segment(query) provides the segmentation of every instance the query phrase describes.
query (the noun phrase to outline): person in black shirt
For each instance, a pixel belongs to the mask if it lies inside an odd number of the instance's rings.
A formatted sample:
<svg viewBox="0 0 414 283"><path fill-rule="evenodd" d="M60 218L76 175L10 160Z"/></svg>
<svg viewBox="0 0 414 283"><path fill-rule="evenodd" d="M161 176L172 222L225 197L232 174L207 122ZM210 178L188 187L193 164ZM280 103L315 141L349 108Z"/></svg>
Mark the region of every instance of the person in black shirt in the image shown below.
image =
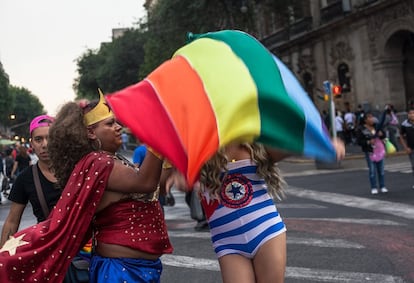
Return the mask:
<svg viewBox="0 0 414 283"><path fill-rule="evenodd" d="M27 149L25 146L21 146L20 145L18 154L16 156L11 174L12 178L15 178L21 173L28 167L31 165L31 159L28 153L27 154Z"/></svg>
<svg viewBox="0 0 414 283"><path fill-rule="evenodd" d="M400 129L400 141L409 157L413 170L413 175L414 173L414 108L411 107L408 112L408 118L402 122ZM414 190L414 185L412 187Z"/></svg>
<svg viewBox="0 0 414 283"><path fill-rule="evenodd" d="M55 188L56 179L50 168L50 161L47 150L49 127L54 119L46 115L42 115L33 119L30 125L31 145L39 159L38 163L30 166L21 172L15 181L11 190L8 198L11 202L10 210L3 226L1 237L0 248L4 244L7 239L18 231L20 224L22 215L27 204L30 200L33 209L33 213L39 223L48 217L43 213L37 194L34 181L32 166L37 166L39 174L39 178L41 186L49 211L51 210L60 198L61 191Z"/></svg>

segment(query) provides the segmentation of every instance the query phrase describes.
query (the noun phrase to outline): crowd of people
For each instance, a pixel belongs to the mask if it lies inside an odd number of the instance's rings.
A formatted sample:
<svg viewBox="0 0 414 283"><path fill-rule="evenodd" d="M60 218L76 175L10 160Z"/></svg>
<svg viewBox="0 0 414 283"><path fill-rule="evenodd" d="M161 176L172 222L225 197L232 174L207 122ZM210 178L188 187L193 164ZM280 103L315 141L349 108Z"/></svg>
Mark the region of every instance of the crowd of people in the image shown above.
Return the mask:
<svg viewBox="0 0 414 283"><path fill-rule="evenodd" d="M183 177L159 154L147 146L136 151L133 164L118 154L123 145L122 128L101 94L98 101L67 102L54 117L43 115L34 118L30 125L30 145L39 160L33 164L24 149L19 148L14 158L13 167L6 170L11 179L17 175L9 196L11 202L10 211L2 228L0 258L0 277L12 282L26 280L53 280L50 282L70 282L67 274L73 260L87 243L91 242L93 248L89 264L89 282L159 282L162 270L160 256L172 252L159 194L167 196L172 185L189 192ZM272 199L281 197L283 180L274 164L286 157L286 153L277 151L256 143L247 144L231 144L218 153L203 167L197 193L204 208L206 221L210 228L213 245L218 257L224 282L240 282L241 277L252 282L258 278L265 283L271 279L283 283L286 263L286 245L285 226ZM30 201L38 224L19 231L20 221L25 208ZM222 233L235 228L242 239L246 237L247 241L240 241L233 238L217 239ZM247 231L241 221L254 218L254 226L265 227L262 232L252 228ZM344 146L337 141L332 141L341 159L344 154ZM226 205L226 215L217 216L214 212L222 204ZM242 213L244 217L236 217L239 224L228 219L235 213ZM236 180L239 184L238 195L233 191ZM215 202L205 202L209 198L214 198ZM260 235L261 240L257 242L256 234ZM217 224L227 219L224 225ZM256 208L266 214L256 212Z"/></svg>
<svg viewBox="0 0 414 283"><path fill-rule="evenodd" d="M345 111L336 110L334 122L337 136L347 145L352 145L359 146L364 154L367 164L370 188L372 196L381 193L388 193L388 189L385 185L385 176L384 165L386 154L386 145L389 144L396 151L404 150L408 155L413 171L414 177L414 105L410 103L407 113L407 117L400 121L397 115L397 112L392 104L385 105L384 110L375 112L363 110L361 105L358 105L356 111L352 111L349 103L345 103ZM331 125L328 113L325 111L322 116L327 126Z"/></svg>
<svg viewBox="0 0 414 283"><path fill-rule="evenodd" d="M276 163L290 155L267 147L259 143L231 143L217 152L202 168L198 182L192 188L188 188L185 178L176 170L162 156L146 145L140 145L135 149L132 162L118 154L125 141L122 128L101 94L98 101L67 102L55 117L41 115L33 119L30 125L30 148L37 157L37 162L32 161L24 145L7 148L3 157L3 178L14 181L8 197L11 202L10 210L2 229L0 245L0 275L12 282L19 280L45 278L44 270L58 282L71 282L68 278L71 262L89 242L93 248L89 262L89 282L121 281L148 282L159 282L162 270L160 256L173 251L168 235L163 209L172 186L185 191L187 196L196 195L203 209L202 222L210 230L212 244L218 258L223 282L283 282L286 263L286 228L273 200L282 198L284 181L277 168ZM383 141L386 137L398 150L400 144L408 154L414 171L414 108L409 109L407 118L400 124L392 106L388 105L383 113L377 116L360 108L353 113L348 104L343 118L338 110L335 121L344 127L337 127L339 139L332 140L339 160L344 157L345 144L358 144L364 153L368 168L371 194L386 193L384 170L385 145ZM25 208L30 201L37 223L43 223L19 231L20 222ZM21 245L18 253L12 243L24 236L26 245ZM22 271L29 268L33 271L30 275Z"/></svg>
<svg viewBox="0 0 414 283"><path fill-rule="evenodd" d="M1 176L1 192L3 195L3 197L8 197L12 185L16 179L24 170L37 161L38 157L33 151L32 145L26 144L22 144L19 142L17 142L11 146L7 145L2 147L0 152L1 164L1 168L0 172ZM0 203L1 205L1 198Z"/></svg>

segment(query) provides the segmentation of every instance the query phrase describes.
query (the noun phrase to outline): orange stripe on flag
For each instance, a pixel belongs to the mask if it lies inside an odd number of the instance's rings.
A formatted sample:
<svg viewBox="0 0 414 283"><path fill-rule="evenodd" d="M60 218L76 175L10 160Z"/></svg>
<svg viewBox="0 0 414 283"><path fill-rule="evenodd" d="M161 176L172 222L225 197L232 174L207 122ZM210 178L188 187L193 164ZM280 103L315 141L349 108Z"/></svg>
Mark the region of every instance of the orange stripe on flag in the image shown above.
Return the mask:
<svg viewBox="0 0 414 283"><path fill-rule="evenodd" d="M183 57L177 56L170 60L167 64L163 64L147 77L153 86L160 100L172 122L184 148L191 151L187 152L188 164L188 168L198 168L213 155L218 148L219 140L216 117L204 88L203 83L196 72ZM192 183L198 176L198 172L188 172L188 180Z"/></svg>

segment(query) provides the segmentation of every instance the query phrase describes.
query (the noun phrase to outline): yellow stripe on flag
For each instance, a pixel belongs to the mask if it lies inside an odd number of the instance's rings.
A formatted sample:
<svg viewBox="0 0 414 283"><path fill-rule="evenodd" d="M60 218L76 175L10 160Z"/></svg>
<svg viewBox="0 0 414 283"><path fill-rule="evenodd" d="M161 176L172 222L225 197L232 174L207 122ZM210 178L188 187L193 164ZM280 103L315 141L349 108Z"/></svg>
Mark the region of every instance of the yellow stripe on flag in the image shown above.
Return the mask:
<svg viewBox="0 0 414 283"><path fill-rule="evenodd" d="M226 144L238 138L251 141L260 134L260 116L258 102L258 94L257 87L243 61L233 53L232 49L227 44L213 39L204 38L193 42L177 51L174 56L183 56L198 74L202 81L206 92L209 97L213 110L216 115L220 145Z"/></svg>

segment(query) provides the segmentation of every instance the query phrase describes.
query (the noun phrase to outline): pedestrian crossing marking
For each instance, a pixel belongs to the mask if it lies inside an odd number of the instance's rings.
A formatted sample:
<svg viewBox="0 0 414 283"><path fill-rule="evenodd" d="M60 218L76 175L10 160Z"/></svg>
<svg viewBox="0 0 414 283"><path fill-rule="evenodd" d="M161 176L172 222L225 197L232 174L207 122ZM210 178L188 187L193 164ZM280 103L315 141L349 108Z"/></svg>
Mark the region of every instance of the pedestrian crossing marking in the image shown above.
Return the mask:
<svg viewBox="0 0 414 283"><path fill-rule="evenodd" d="M285 276L287 278L304 279L308 281L335 282L341 283L342 282L370 282L393 283L402 283L405 281L400 277L394 276L386 274L368 273L333 270L327 270L314 268L294 267L287 266ZM216 260L186 256L176 255L163 255L161 258L163 265L171 266L181 268L190 268L220 272L218 261Z"/></svg>
<svg viewBox="0 0 414 283"><path fill-rule="evenodd" d="M407 163L386 164L385 165L384 171L385 170L389 172L398 172L408 174L412 173L412 169L411 164L407 162Z"/></svg>
<svg viewBox="0 0 414 283"><path fill-rule="evenodd" d="M287 194L297 197L309 199L327 203L356 208L363 209L376 212L388 214L412 220L414 220L414 206L406 204L400 203L396 206L395 202L365 198L336 193L316 191L297 187L289 186L289 190L287 190Z"/></svg>

